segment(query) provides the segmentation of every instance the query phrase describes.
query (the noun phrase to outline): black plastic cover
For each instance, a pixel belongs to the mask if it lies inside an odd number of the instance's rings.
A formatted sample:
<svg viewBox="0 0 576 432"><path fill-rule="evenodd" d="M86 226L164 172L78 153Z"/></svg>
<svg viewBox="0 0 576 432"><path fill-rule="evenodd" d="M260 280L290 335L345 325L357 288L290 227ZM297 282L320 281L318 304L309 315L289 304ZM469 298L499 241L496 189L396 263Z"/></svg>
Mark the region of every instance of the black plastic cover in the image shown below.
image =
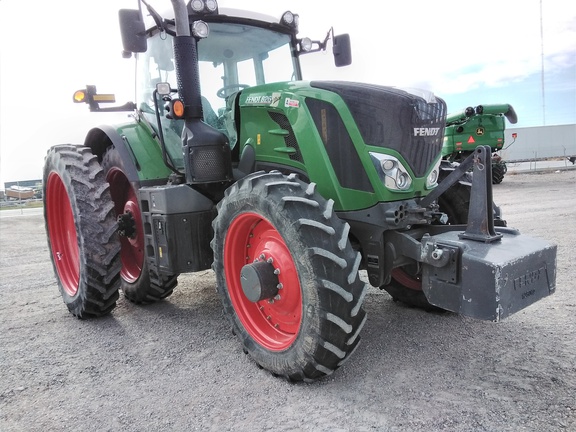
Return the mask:
<svg viewBox="0 0 576 432"><path fill-rule="evenodd" d="M162 274L176 274L204 270L210 268L213 258L213 253L210 245L213 235L211 223L216 215L215 205L207 198L187 185L166 185L154 187L144 187L139 190L145 241L146 255L150 268Z"/></svg>
<svg viewBox="0 0 576 432"><path fill-rule="evenodd" d="M147 51L147 38L145 30L145 24L142 17L142 13L138 10L124 9L119 9L119 20L122 38L123 48L126 52L133 53L139 53Z"/></svg>

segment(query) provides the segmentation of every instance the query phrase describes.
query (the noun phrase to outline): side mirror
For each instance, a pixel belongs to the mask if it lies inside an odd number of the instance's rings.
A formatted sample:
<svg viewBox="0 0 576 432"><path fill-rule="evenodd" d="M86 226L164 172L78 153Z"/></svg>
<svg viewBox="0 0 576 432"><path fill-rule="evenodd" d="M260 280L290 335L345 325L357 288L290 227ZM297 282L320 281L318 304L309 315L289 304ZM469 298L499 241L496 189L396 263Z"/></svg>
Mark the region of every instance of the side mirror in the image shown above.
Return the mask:
<svg viewBox="0 0 576 432"><path fill-rule="evenodd" d="M145 26L140 10L122 9L119 12L119 20L122 39L123 48L125 52L130 53L146 52L147 48L147 41L145 31Z"/></svg>
<svg viewBox="0 0 576 432"><path fill-rule="evenodd" d="M333 52L335 64L336 67L340 67L350 65L352 62L351 46L349 34L341 34L343 35L334 36L333 41Z"/></svg>

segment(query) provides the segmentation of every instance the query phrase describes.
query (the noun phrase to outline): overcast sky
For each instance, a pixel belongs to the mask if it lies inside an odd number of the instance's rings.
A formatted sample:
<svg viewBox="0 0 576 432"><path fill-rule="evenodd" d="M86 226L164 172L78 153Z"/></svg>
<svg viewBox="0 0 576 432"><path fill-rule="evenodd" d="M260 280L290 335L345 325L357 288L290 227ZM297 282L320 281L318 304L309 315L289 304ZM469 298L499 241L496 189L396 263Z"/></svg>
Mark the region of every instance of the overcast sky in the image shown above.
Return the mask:
<svg viewBox="0 0 576 432"><path fill-rule="evenodd" d="M253 10L278 17L288 9L300 15L300 35L322 40L331 25L339 33L351 33L354 64L345 68L333 68L331 54L312 54L304 58L305 79L340 79L403 87L415 87L430 90L447 101L449 112L480 104L511 103L519 116L518 127L576 123L576 2L563 0L491 0L474 1L448 0L356 1L309 0L219 0L221 6ZM116 93L119 103L133 98L133 61L120 58L121 44L117 21L117 9L137 7L136 0L100 0L91 2L76 0L0 0L0 189L4 182L41 178L44 155L50 146L61 143L81 143L89 127L126 119L126 114L90 114L85 104L72 104L72 93L88 84L95 84L100 92ZM148 0L160 11L167 0ZM368 9L345 8L344 4ZM542 95L542 77L544 77L544 99Z"/></svg>

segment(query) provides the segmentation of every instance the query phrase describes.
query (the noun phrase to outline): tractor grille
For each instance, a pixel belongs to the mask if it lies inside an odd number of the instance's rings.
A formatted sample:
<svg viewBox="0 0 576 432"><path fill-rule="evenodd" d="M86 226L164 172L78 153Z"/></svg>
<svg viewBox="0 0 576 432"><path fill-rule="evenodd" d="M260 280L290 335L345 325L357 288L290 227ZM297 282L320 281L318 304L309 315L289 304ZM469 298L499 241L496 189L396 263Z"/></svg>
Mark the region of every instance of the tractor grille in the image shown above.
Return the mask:
<svg viewBox="0 0 576 432"><path fill-rule="evenodd" d="M363 166L355 146L337 109L331 104L321 100L310 98L306 98L306 105L313 119L321 139L324 145L331 164L341 186L347 188L370 192L374 192L372 185Z"/></svg>
<svg viewBox="0 0 576 432"><path fill-rule="evenodd" d="M378 146L395 150L406 160L417 177L423 177L431 165L440 153L442 146L446 113L446 105L443 99L437 98L429 103L421 97L396 88L358 83L313 81L310 86L336 93L342 97L352 115L365 143L369 145Z"/></svg>

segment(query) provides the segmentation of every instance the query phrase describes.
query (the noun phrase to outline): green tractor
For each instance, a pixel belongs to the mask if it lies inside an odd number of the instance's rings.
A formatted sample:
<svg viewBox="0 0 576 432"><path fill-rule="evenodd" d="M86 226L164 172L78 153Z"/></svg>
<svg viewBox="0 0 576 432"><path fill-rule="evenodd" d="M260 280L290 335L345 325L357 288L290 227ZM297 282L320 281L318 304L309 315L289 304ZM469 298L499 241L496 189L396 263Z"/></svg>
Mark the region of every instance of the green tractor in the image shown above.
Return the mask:
<svg viewBox="0 0 576 432"><path fill-rule="evenodd" d="M441 154L446 112L446 102L432 94L353 82L301 80L300 56L332 47L336 67L351 64L350 37L329 32L324 41L298 37L298 16L288 11L279 20L236 10L219 10L216 0L172 0L173 10L162 15L141 0L139 9L119 11L125 57L136 55L136 103L105 107L115 96L98 93L93 85L75 93L74 101L87 103L92 111L131 110L132 120L113 126L98 126L88 131L83 145L57 145L47 152L44 174L45 219L50 252L62 297L70 312L81 319L106 315L115 307L120 291L132 302L145 304L164 299L172 293L181 273L213 269L225 312L246 353L261 367L293 381L312 380L331 374L349 358L359 343L366 316L363 304L369 286L359 272L364 270L370 285L388 291L395 300L424 309L441 309L496 322L555 291L556 246L507 228L492 200L489 149L481 147L457 167L442 160ZM142 4L155 22L145 29ZM472 183L467 169L473 167Z"/></svg>
<svg viewBox="0 0 576 432"><path fill-rule="evenodd" d="M506 163L498 153L503 148L505 141L504 133L505 129L505 117L512 124L517 124L517 116L512 106L508 104L493 104L489 105L479 105L475 108L470 107L447 116L444 143L442 150L442 157L450 162L459 163L475 151L478 146L489 146L492 152L492 183L497 185L501 183L507 171ZM507 146L508 147L515 142L516 134L512 134L514 141Z"/></svg>

